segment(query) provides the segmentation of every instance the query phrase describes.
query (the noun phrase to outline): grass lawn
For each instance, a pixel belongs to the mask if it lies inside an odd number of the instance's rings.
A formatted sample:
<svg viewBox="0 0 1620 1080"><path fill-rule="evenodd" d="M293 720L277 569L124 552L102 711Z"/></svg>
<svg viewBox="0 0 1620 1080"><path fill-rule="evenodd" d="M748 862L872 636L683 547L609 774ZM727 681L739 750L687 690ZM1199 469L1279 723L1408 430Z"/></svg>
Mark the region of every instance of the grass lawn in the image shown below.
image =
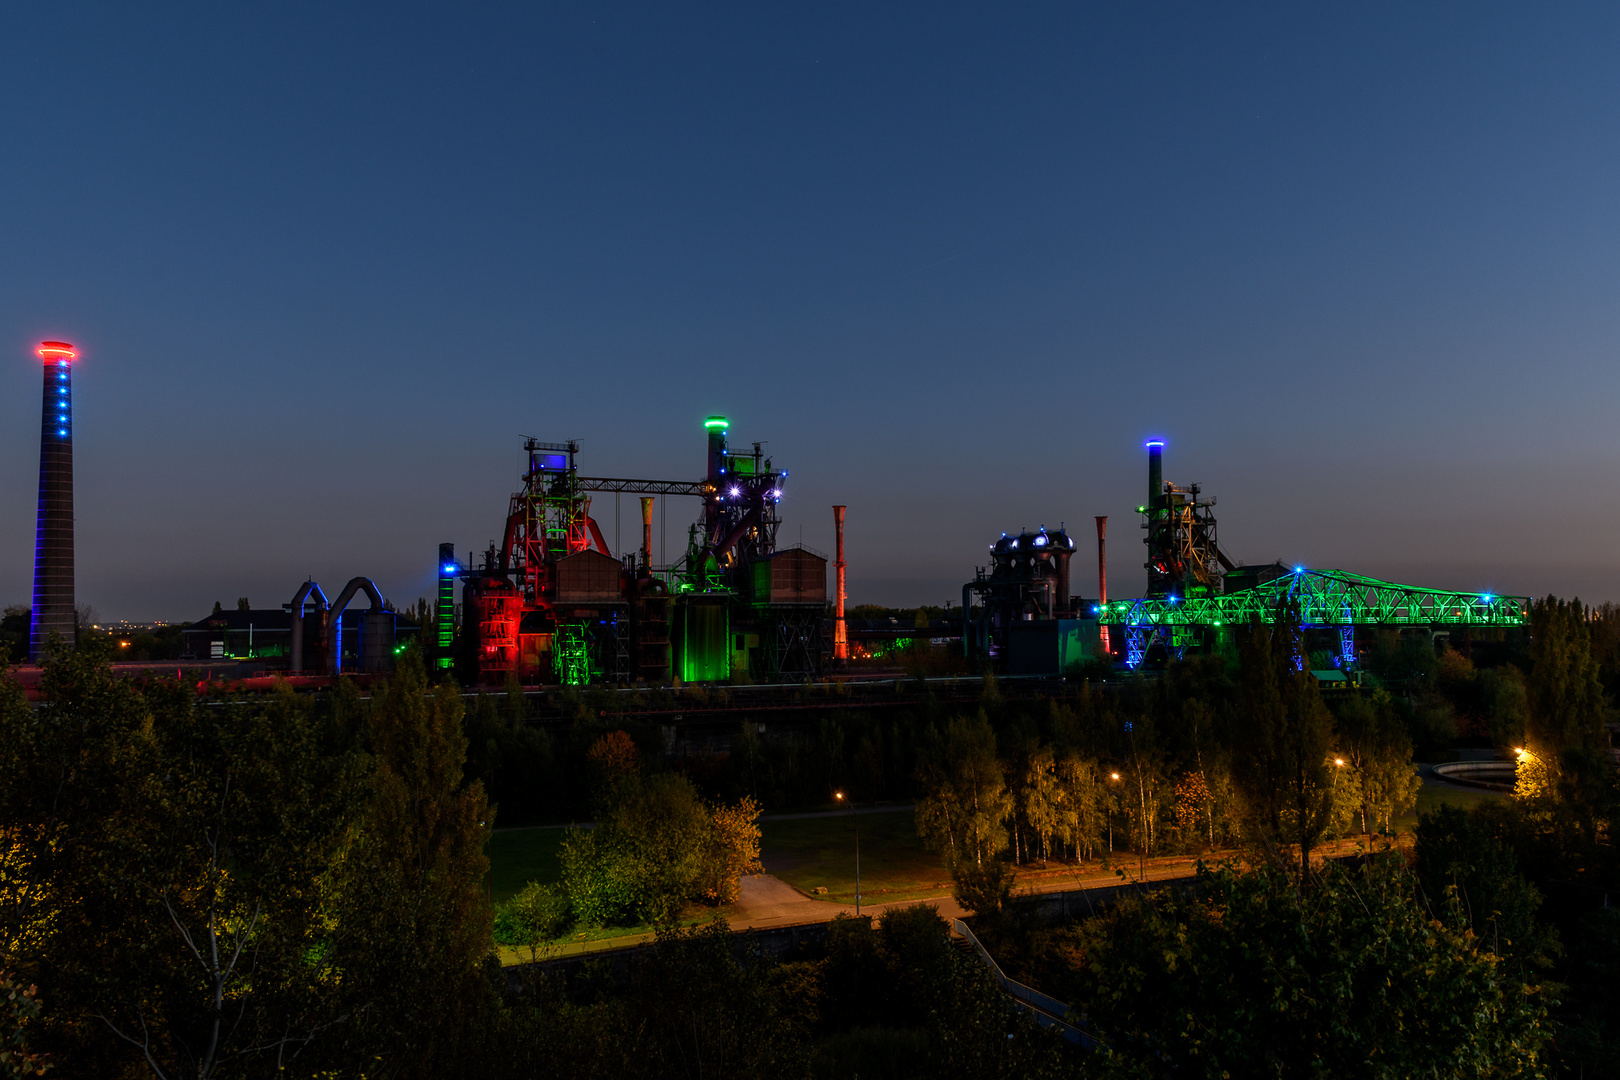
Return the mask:
<svg viewBox="0 0 1620 1080"><path fill-rule="evenodd" d="M576 931L563 939L549 943L532 953L527 947L497 945L496 950L502 967L560 956L626 946L652 940L655 932L651 926L642 924L629 927L615 927ZM703 926L719 918L731 919L735 911L728 907L714 908L691 904L680 922L681 927Z"/></svg>
<svg viewBox="0 0 1620 1080"><path fill-rule="evenodd" d="M817 898L840 903L853 903L855 891L855 819L847 814L839 816L762 822L762 861L767 872L813 896L818 885L829 890ZM862 897L874 903L942 895L949 892L949 878L938 856L924 850L915 828L914 814L908 810L860 815L860 854Z"/></svg>
<svg viewBox="0 0 1620 1080"><path fill-rule="evenodd" d="M496 832L491 838L488 849L491 866L493 900L499 904L514 895L530 882L552 883L560 880L559 848L565 832L563 828L534 828Z"/></svg>
<svg viewBox="0 0 1620 1080"><path fill-rule="evenodd" d="M1466 811L1484 802L1505 798L1505 794L1483 789L1467 789L1443 785L1426 781L1420 789L1413 812L1395 819L1396 831L1409 832L1416 826L1418 818L1421 814L1433 812L1443 805L1454 805Z"/></svg>

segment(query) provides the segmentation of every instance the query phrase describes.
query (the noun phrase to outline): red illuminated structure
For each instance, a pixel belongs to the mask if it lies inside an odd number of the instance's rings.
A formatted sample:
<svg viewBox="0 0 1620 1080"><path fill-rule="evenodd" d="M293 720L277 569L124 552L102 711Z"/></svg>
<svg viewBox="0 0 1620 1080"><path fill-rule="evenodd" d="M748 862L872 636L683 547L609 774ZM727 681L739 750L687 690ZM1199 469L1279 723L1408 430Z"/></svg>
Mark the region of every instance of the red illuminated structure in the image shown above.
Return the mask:
<svg viewBox="0 0 1620 1080"><path fill-rule="evenodd" d="M37 661L45 654L52 635L59 635L62 642L71 646L76 640L72 445L71 365L77 354L70 343L44 340L37 350L44 366L35 565L28 659Z"/></svg>
<svg viewBox="0 0 1620 1080"><path fill-rule="evenodd" d="M836 578L834 641L833 654L836 661L848 661L847 623L845 614L846 588L844 546L844 526L846 505L834 505L836 540L835 574Z"/></svg>

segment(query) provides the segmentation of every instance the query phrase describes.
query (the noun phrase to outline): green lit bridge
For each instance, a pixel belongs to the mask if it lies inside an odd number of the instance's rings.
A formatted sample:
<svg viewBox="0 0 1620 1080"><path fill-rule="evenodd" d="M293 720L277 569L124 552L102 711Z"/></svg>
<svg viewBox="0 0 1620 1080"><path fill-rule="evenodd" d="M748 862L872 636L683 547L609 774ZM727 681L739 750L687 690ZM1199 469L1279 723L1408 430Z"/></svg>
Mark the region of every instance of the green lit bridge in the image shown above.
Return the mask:
<svg viewBox="0 0 1620 1080"><path fill-rule="evenodd" d="M1355 627L1461 626L1472 627L1519 627L1529 620L1530 600L1525 597L1429 589L1387 582L1338 570L1310 570L1300 567L1289 573L1247 589L1219 596L1186 598L1173 595L1110 602L1095 609L1100 625L1124 628L1127 667L1137 668L1156 639L1176 656L1201 640L1205 631L1248 624L1252 619L1271 624L1286 604L1296 609L1302 626L1309 628L1339 628L1341 658L1353 660Z"/></svg>

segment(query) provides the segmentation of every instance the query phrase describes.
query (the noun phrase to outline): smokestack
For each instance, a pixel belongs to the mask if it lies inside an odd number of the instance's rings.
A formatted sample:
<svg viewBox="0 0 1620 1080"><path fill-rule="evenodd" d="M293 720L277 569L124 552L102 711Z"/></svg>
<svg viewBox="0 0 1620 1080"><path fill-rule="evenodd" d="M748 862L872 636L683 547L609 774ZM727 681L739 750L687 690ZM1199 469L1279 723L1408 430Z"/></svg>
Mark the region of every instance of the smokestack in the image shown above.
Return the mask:
<svg viewBox="0 0 1620 1080"><path fill-rule="evenodd" d="M71 396L70 367L76 354L70 343L44 340L37 351L44 365L35 565L28 659L37 661L45 655L51 633L59 634L65 645L76 644Z"/></svg>
<svg viewBox="0 0 1620 1080"><path fill-rule="evenodd" d="M1149 455L1149 496L1148 507L1150 511L1160 506L1163 498L1162 457L1163 442L1155 440L1147 443Z"/></svg>
<svg viewBox="0 0 1620 1080"><path fill-rule="evenodd" d="M1053 619L1060 618L1070 615L1071 571L1070 564L1073 553L1071 545L1061 549L1054 548L1052 557L1057 570L1056 591L1050 614ZM1066 530L1061 530L1067 544L1072 545L1072 541L1067 538Z"/></svg>
<svg viewBox="0 0 1620 1080"><path fill-rule="evenodd" d="M707 479L712 483L718 484L726 467L726 433L729 425L726 416L712 415L705 419L704 424L708 439L708 466Z"/></svg>
<svg viewBox="0 0 1620 1080"><path fill-rule="evenodd" d="M1099 608L1105 611L1107 603L1106 562L1106 548L1105 544L1107 516L1095 516L1098 544L1099 588ZM1104 624L1100 629L1100 641L1104 653L1111 653L1108 627Z"/></svg>
<svg viewBox="0 0 1620 1080"><path fill-rule="evenodd" d="M651 562L652 532L652 510L654 502L654 497L642 496L640 500L642 513L643 539L641 552L644 568L650 572Z"/></svg>
<svg viewBox="0 0 1620 1080"><path fill-rule="evenodd" d="M839 661L846 661L848 657L847 626L845 616L846 588L844 548L844 525L846 506L837 504L833 508L835 521L836 539L836 550L835 573L836 578L834 658Z"/></svg>

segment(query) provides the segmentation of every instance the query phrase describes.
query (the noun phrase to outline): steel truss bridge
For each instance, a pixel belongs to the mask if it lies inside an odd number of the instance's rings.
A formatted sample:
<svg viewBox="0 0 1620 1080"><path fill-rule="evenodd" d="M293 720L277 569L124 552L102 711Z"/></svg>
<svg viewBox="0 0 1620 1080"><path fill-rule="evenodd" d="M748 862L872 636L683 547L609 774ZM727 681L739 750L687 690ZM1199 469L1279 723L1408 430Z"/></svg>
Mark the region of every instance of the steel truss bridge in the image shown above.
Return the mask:
<svg viewBox="0 0 1620 1080"><path fill-rule="evenodd" d="M1530 598L1430 589L1388 582L1343 571L1299 569L1254 587L1222 596L1185 598L1172 595L1110 602L1096 611L1100 624L1125 629L1127 667L1138 668L1154 641L1162 641L1173 656L1183 656L1187 647L1201 642L1205 631L1244 625L1256 619L1263 623L1274 623L1285 606L1292 607L1305 628L1338 628L1341 660L1353 660L1355 627L1457 626L1498 628L1524 626L1529 618Z"/></svg>

